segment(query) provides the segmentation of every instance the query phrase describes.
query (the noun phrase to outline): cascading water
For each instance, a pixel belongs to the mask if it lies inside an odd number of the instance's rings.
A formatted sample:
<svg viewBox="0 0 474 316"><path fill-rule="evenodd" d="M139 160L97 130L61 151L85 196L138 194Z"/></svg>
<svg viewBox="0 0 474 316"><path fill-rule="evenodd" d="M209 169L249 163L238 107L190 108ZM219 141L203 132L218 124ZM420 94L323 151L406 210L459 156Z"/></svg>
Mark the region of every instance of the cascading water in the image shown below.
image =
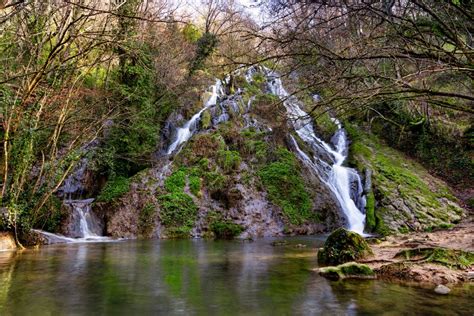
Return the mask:
<svg viewBox="0 0 474 316"><path fill-rule="evenodd" d="M288 116L294 127L298 135L314 152L329 158L330 162L328 163L319 157L314 157L316 163L305 153L300 149L296 141L292 138L298 155L302 161L315 171L324 183L328 186L335 196L339 203L348 221L348 229L363 235L365 223L365 214L360 210L365 208L365 199L363 195L362 181L356 170L342 166L347 157L348 147L348 142L346 133L339 121L335 119L333 121L337 126L337 130L332 139L333 147L317 137L310 116L302 110L296 97L290 96L283 86L280 77L275 73L267 69L263 69L266 75L269 88L271 93L279 97L287 110ZM355 185L355 189L351 188Z"/></svg>
<svg viewBox="0 0 474 316"><path fill-rule="evenodd" d="M202 113L210 107L216 105L219 94L222 94L222 83L220 80L216 80L216 82L211 88L211 94L205 103L203 108L197 113L182 127L176 130L176 137L174 141L170 145L167 150L167 155L171 154L182 144L189 140L194 133L196 129L196 124L198 123Z"/></svg>
<svg viewBox="0 0 474 316"><path fill-rule="evenodd" d="M65 228L67 236L36 230L35 231L45 237L49 243L70 243L74 242L105 241L109 240L109 237L102 236L103 228L98 217L91 212L93 199L73 199L73 197L80 198L84 190L84 184L85 174L87 167L87 160L83 159L72 174L66 179L61 187L58 191L58 195L64 198L63 203L66 207L71 208L69 224Z"/></svg>

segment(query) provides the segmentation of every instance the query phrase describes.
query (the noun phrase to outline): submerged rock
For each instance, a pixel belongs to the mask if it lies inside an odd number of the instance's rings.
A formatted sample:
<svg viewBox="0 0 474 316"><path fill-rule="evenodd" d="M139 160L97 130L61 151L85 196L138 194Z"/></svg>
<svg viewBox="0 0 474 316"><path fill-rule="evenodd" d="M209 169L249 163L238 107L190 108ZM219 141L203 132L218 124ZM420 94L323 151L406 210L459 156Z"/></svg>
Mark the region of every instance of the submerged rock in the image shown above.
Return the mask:
<svg viewBox="0 0 474 316"><path fill-rule="evenodd" d="M373 253L370 247L363 237L354 232L348 231L344 228L340 228L331 233L331 234L326 241L324 247L318 251L318 263L325 265L336 265L352 261L363 259L373 255Z"/></svg>
<svg viewBox="0 0 474 316"><path fill-rule="evenodd" d="M374 271L367 265L353 262L349 262L341 265L321 268L318 271L320 275L329 279L336 280L344 279L348 278L357 279L372 279L376 278Z"/></svg>
<svg viewBox="0 0 474 316"><path fill-rule="evenodd" d="M439 286L438 284L434 290L434 292L438 294L445 295L449 293L451 291L450 288L447 287L441 284Z"/></svg>

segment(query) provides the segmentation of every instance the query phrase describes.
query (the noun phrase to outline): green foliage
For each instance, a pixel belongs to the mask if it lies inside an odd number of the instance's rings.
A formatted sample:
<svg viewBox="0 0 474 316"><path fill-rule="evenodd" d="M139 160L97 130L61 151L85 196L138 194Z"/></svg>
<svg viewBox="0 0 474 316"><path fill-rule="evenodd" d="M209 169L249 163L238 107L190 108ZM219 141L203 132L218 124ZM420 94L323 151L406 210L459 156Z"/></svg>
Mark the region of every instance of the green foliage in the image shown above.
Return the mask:
<svg viewBox="0 0 474 316"><path fill-rule="evenodd" d="M202 37L202 33L200 31L195 25L191 24L186 24L182 31L183 35L187 41L192 42L190 43L195 43Z"/></svg>
<svg viewBox="0 0 474 316"><path fill-rule="evenodd" d="M67 214L66 210L62 206L62 201L55 196L51 196L50 198L40 211L42 216L44 219L43 229L50 232L58 232L61 226L62 221L64 220Z"/></svg>
<svg viewBox="0 0 474 316"><path fill-rule="evenodd" d="M258 172L259 176L269 195L271 201L282 208L284 214L291 224L299 225L310 219L315 220L314 214L311 213L311 202L310 197L306 190L305 185L299 171L299 167L293 153L285 149L281 148L276 152L277 160L264 167Z"/></svg>
<svg viewBox="0 0 474 316"><path fill-rule="evenodd" d="M189 234L193 226L197 216L197 207L190 196L184 193L176 192L162 195L158 198L160 205L160 217L162 224L166 227L170 237L182 238L183 237L189 237Z"/></svg>
<svg viewBox="0 0 474 316"><path fill-rule="evenodd" d="M111 202L121 197L130 190L130 179L123 177L114 177L116 178L109 179L105 186L101 191L97 198L97 201L102 202Z"/></svg>
<svg viewBox="0 0 474 316"><path fill-rule="evenodd" d="M155 224L156 206L152 203L148 203L140 210L138 222L138 226L139 234L144 237L150 237L153 231Z"/></svg>
<svg viewBox="0 0 474 316"><path fill-rule="evenodd" d="M222 220L218 220L213 222L212 222L210 226L212 232L215 234L216 238L221 239L232 239L237 236L244 231L244 229L241 225L233 223L233 222Z"/></svg>
<svg viewBox="0 0 474 316"><path fill-rule="evenodd" d="M207 58L210 57L215 50L217 46L218 42L217 36L213 34L209 33L204 33L197 42L196 54L194 59L190 67L190 75L194 74L195 71L202 69Z"/></svg>
<svg viewBox="0 0 474 316"><path fill-rule="evenodd" d="M120 69L113 73L112 89L117 102L121 102L118 115L109 129L102 150L102 154L98 156L101 173L129 177L149 166L150 156L156 150L159 137L160 123L177 105L177 97L164 87L156 86L153 59L153 53L149 47L143 43L131 42L129 45L134 54L122 61Z"/></svg>

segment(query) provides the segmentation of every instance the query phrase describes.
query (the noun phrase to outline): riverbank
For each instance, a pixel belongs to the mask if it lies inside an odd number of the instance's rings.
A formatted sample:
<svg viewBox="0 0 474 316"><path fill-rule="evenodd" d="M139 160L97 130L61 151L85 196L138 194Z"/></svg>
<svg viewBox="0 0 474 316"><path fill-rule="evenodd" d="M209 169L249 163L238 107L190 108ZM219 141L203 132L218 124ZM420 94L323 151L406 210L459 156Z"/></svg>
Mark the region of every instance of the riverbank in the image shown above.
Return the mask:
<svg viewBox="0 0 474 316"><path fill-rule="evenodd" d="M457 226L450 229L438 230L431 232L419 232L408 234L390 236L381 241L373 240L371 246L374 256L358 262L366 264L373 269L379 279L421 284L456 284L473 281L474 273L473 261L474 255L474 218L471 216Z"/></svg>

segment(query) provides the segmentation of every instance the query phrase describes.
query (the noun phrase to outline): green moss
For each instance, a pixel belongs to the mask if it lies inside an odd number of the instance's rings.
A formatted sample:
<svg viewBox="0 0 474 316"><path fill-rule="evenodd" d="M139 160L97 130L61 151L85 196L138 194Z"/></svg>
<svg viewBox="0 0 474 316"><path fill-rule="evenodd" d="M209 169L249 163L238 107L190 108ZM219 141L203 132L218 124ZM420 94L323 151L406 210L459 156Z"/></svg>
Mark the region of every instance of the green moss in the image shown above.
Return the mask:
<svg viewBox="0 0 474 316"><path fill-rule="evenodd" d="M368 231L372 231L376 226L375 209L375 198L374 193L371 191L367 194L366 199L366 228Z"/></svg>
<svg viewBox="0 0 474 316"><path fill-rule="evenodd" d="M216 238L223 239L231 239L237 236L244 231L244 228L240 225L229 221L223 220L219 220L212 222L210 226L211 231L215 234Z"/></svg>
<svg viewBox="0 0 474 316"><path fill-rule="evenodd" d="M404 226L403 227L399 227L398 231L402 234L408 234L409 232L409 231L408 227Z"/></svg>
<svg viewBox="0 0 474 316"><path fill-rule="evenodd" d="M398 258L403 258L409 261L417 261L429 262L443 265L451 268L458 269L465 269L471 267L474 263L474 253L465 251L452 249L442 248L417 248L415 249L409 249L400 251L396 256Z"/></svg>
<svg viewBox="0 0 474 316"><path fill-rule="evenodd" d="M290 223L297 225L301 224L310 219L315 219L311 211L311 200L299 171L299 167L293 153L281 148L277 152L277 160L262 168L258 173L259 176L269 195L269 199L274 203L282 208L283 213Z"/></svg>
<svg viewBox="0 0 474 316"><path fill-rule="evenodd" d="M238 151L228 150L220 150L218 153L217 161L219 165L226 173L237 170L240 167L241 159L240 155Z"/></svg>
<svg viewBox="0 0 474 316"><path fill-rule="evenodd" d="M374 253L363 237L356 233L347 230L343 228L339 228L330 234L324 245L324 247L318 251L318 263L326 265L335 265L366 258Z"/></svg>
<svg viewBox="0 0 474 316"><path fill-rule="evenodd" d="M317 129L320 134L326 139L330 139L335 133L337 130L337 126L331 119L331 118L328 112L321 114L316 116L315 120Z"/></svg>
<svg viewBox="0 0 474 316"><path fill-rule="evenodd" d="M200 197L201 195L201 178L197 176L190 176L189 179L189 186L191 193L197 197Z"/></svg>
<svg viewBox="0 0 474 316"><path fill-rule="evenodd" d="M139 234L143 237L147 238L151 237L155 224L156 206L152 203L148 203L140 210L138 222L138 226Z"/></svg>
<svg viewBox="0 0 474 316"><path fill-rule="evenodd" d="M201 118L201 125L203 129L207 129L210 128L211 124L211 115L209 111L207 110L203 112Z"/></svg>
<svg viewBox="0 0 474 316"><path fill-rule="evenodd" d="M366 279L370 279L375 278L375 274L373 270L368 266L364 264L361 264L353 262L350 262L336 266L320 268L319 271L320 274L325 277L333 280L337 280L349 278Z"/></svg>
<svg viewBox="0 0 474 316"><path fill-rule="evenodd" d="M116 177L109 180L105 186L101 191L97 198L97 201L102 202L111 202L116 199L119 198L130 190L130 179L123 177Z"/></svg>
<svg viewBox="0 0 474 316"><path fill-rule="evenodd" d="M166 227L170 237L187 237L193 226L197 216L197 207L190 196L184 193L178 192L173 192L175 193L166 194L159 197L158 200L160 204L160 217L162 224Z"/></svg>
<svg viewBox="0 0 474 316"><path fill-rule="evenodd" d="M205 172L203 175L205 184L207 188L211 191L215 191L227 186L228 177L219 172L215 171L211 171L209 172Z"/></svg>
<svg viewBox="0 0 474 316"><path fill-rule="evenodd" d="M367 198L367 228L384 236L392 232L403 232L410 228L401 224L406 221L415 219L423 229L437 227L443 223L447 224L460 219L464 211L454 204L446 201L456 202L456 199L445 184L431 176L422 166L406 157L401 153L388 147L376 139L373 135L364 133L353 125L347 124L346 128L353 142L350 149L349 163L359 169L369 168L373 171L372 175L373 197L369 194ZM398 205L405 205L405 212L398 211ZM372 206L374 211L372 216ZM411 210L408 214L406 210ZM390 226L385 224L390 222Z"/></svg>
<svg viewBox="0 0 474 316"><path fill-rule="evenodd" d="M179 169L173 173L167 178L166 179L164 184L167 191L171 193L176 192L182 192L186 184L186 171L183 169Z"/></svg>

